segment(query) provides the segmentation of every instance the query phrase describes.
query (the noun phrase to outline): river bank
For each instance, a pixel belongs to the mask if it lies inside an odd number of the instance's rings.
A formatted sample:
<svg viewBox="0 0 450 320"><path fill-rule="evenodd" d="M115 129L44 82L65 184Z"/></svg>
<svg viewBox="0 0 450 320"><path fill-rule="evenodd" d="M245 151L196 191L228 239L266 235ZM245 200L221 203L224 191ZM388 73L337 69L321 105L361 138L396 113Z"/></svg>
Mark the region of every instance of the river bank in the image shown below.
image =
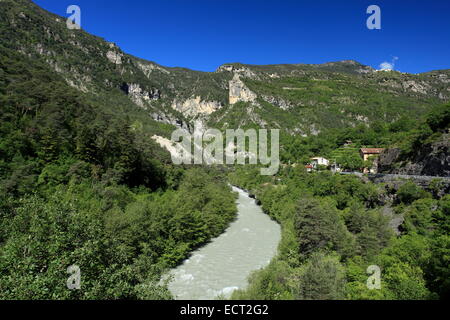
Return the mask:
<svg viewBox="0 0 450 320"><path fill-rule="evenodd" d="M248 276L254 271L265 267L277 253L277 248L281 238L281 227L267 215L262 210L246 191L233 186L233 190L239 194L237 201L238 211L237 218L222 235L214 239L208 244L192 253L191 257L183 262L180 266L171 271L173 278L169 285L170 290L176 299L209 300L219 297L229 297L235 289L244 289L248 284Z"/></svg>

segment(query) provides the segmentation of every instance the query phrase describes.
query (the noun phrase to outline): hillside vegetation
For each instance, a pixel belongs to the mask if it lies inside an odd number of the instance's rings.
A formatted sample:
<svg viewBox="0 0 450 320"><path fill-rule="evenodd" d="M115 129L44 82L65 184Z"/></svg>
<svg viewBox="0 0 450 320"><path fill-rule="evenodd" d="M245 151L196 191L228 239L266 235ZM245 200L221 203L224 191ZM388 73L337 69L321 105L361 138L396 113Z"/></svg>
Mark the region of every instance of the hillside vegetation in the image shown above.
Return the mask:
<svg viewBox="0 0 450 320"><path fill-rule="evenodd" d="M230 181L252 191L261 203L263 210L282 225L282 238L277 256L268 267L252 274L248 288L234 293L232 299L272 300L309 299L332 300L340 299L361 300L401 300L448 299L450 291L448 260L450 249L449 222L450 195L436 196L411 182L404 183L399 189L393 189L391 185L373 184L352 176L334 175L328 172L308 173L302 168L285 167L275 178L258 177L252 169L243 167L230 174ZM380 268L381 289L371 291L367 285L370 273L366 273L370 265Z"/></svg>
<svg viewBox="0 0 450 320"><path fill-rule="evenodd" d="M65 19L42 9L29 0L1 0L0 5L0 225L0 299L173 299L162 277L166 271L178 265L195 249L222 233L236 216L236 197L228 183L251 190L256 194L265 212L282 225L283 235L278 256L267 268L253 274L248 289L236 292L233 298L268 299L443 299L449 298L449 231L450 197L441 193L441 181L435 180L426 190L410 182L403 182L398 185L368 183L355 177L334 175L327 171L306 174L304 166L313 155L336 159L348 170L360 169L363 164L358 154L360 147L399 148L399 153L384 168L388 173L412 164L416 168L431 163L436 175L445 175L448 167L448 142L450 86L450 70L441 70L415 75L396 72L379 72L352 60L315 65L302 64L258 66L237 63L223 65L215 72L202 72L181 68L170 68L126 54L116 45L80 30L67 30ZM255 128L281 129L281 171L274 177L261 176L258 168L252 166L238 167L173 166L169 153L153 141L154 136L169 137L176 128L193 129L194 121L210 128L226 129ZM72 265L80 266L84 290L66 290L67 268ZM382 290L368 290L366 268L375 264L382 269Z"/></svg>
<svg viewBox="0 0 450 320"><path fill-rule="evenodd" d="M46 65L0 45L0 299L171 299L165 283L158 283L162 273L184 260L192 250L222 233L236 214L235 196L220 174L199 169L188 169L171 166L169 154L151 141L152 134L168 131L168 127L142 115L138 109L122 109L119 104L114 108L97 99L68 86L62 77L54 72ZM83 290L66 290L67 268L71 265L79 265L83 279Z"/></svg>

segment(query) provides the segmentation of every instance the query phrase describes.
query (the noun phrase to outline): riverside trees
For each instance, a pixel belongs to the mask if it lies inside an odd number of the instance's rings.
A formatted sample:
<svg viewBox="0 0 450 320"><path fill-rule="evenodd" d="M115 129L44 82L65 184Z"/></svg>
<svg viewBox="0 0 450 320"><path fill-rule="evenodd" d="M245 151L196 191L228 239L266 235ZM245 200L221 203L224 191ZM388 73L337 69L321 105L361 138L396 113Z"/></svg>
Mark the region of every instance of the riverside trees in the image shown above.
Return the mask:
<svg viewBox="0 0 450 320"><path fill-rule="evenodd" d="M221 233L235 216L236 208L234 195L220 174L204 172L201 168L187 170L169 165L169 157L151 140L152 130L159 130L158 124L145 117L141 118L144 123L142 130L133 130L132 111L124 115L118 110L110 110L90 97L68 86L65 81L46 66L0 46L0 299L170 299L171 295L164 284L159 283L162 272L180 262L193 249ZM70 290L66 287L67 267L77 264L81 275L80 290Z"/></svg>
<svg viewBox="0 0 450 320"><path fill-rule="evenodd" d="M262 181L255 179L255 175L245 173L245 167L230 175L232 182L255 192L265 212L281 223L283 232L278 255L267 268L253 275L248 288L234 293L233 298L244 299L425 299L447 298L449 290L448 269L445 261L449 251L448 240L449 196L433 199L426 191L413 189L413 197L409 197L411 188L407 185L398 196L406 202L394 203L394 215L401 214L405 217L400 236L395 236L388 224L389 220L384 213L383 202L378 201L385 197L385 187L365 182L355 177L332 175L326 172L308 174L300 167L285 167L278 177ZM367 285L367 268L374 265L381 269L381 288L371 290Z"/></svg>

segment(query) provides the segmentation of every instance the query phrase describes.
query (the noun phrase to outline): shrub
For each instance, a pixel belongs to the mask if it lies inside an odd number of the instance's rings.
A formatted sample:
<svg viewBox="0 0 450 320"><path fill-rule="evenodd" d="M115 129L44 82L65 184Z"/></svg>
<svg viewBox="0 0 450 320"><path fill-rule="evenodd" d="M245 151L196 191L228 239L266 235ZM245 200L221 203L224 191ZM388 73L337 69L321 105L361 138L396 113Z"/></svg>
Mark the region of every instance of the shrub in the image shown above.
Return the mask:
<svg viewBox="0 0 450 320"><path fill-rule="evenodd" d="M405 183L397 190L397 195L399 202L406 204L410 204L418 199L430 197L430 194L414 183L410 181L409 181Z"/></svg>

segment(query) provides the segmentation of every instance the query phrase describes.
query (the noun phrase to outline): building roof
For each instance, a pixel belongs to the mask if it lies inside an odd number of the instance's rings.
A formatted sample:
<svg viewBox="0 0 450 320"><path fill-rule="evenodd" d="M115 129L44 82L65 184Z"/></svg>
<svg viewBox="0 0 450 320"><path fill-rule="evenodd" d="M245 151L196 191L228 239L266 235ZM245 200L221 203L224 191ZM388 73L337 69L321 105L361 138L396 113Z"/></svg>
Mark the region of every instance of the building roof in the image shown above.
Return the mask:
<svg viewBox="0 0 450 320"><path fill-rule="evenodd" d="M310 159L313 160L318 160L322 159L327 160L326 158L322 157L314 157Z"/></svg>
<svg viewBox="0 0 450 320"><path fill-rule="evenodd" d="M384 148L361 148L360 151L364 154L381 154L384 150Z"/></svg>

